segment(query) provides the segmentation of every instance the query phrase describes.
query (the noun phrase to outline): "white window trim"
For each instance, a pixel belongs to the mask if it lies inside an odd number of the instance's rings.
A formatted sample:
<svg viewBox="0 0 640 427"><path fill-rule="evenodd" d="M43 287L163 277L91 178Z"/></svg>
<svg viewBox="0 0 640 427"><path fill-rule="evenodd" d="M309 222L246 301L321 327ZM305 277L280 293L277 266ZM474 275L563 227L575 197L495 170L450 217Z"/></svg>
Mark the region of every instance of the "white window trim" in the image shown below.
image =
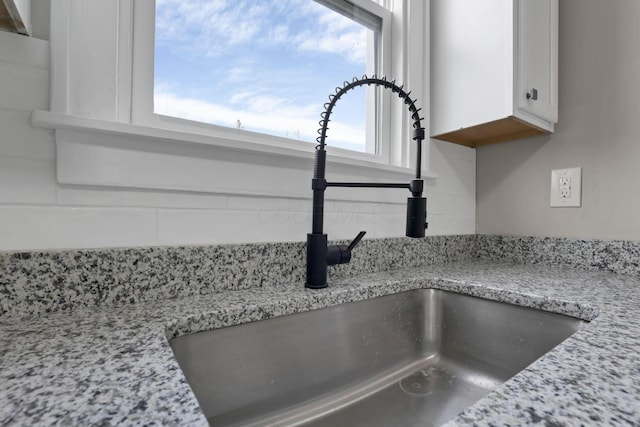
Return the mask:
<svg viewBox="0 0 640 427"><path fill-rule="evenodd" d="M213 147L208 136L150 127L84 118L44 111L34 111L31 121L34 126L56 130L57 167L57 180L63 184L136 188L223 194L236 194L293 198L311 198L310 181L313 168L313 146L278 147L239 140L235 134L243 131L228 128L228 138L219 138ZM374 180L408 182L413 176L413 170L348 158L339 154L328 154L332 180L350 180L360 176ZM376 190L357 191L332 189L329 200L388 202L385 195ZM244 165L252 171L248 173L242 169ZM403 202L403 197L397 197L398 202Z"/></svg>
<svg viewBox="0 0 640 427"><path fill-rule="evenodd" d="M173 170L175 178L189 183L172 185L168 179L153 181L162 172L163 162L144 161L143 171L149 176L141 181L135 167L128 171L118 170L121 176L109 176L110 168L100 166L100 156L108 149L111 163L131 164L140 159L139 152L167 155L168 150L179 157L180 148L195 145L210 152L208 156L215 157L215 153L232 152L231 161L238 166L237 175L246 175L257 162L298 171L296 176L306 176L306 170L300 171L300 164L290 160L302 159L311 166L314 145L293 140L162 116L153 113L153 50L155 6L153 0L118 0L114 2L86 2L82 0L58 0L52 10L51 48L52 54L51 112L34 112L33 125L56 130L58 153L57 176L61 184L107 186L229 193L235 192L276 195L291 197L292 193L279 190L277 178L260 190L231 185L227 181L243 181L214 172L189 177L192 172L188 162L183 164L183 170ZM395 76L398 82L404 82L423 106L423 117L428 118L428 0L387 0L395 7L384 25L391 25L391 40L403 40L401 49L395 49L387 36L382 49L392 57L393 69L384 70L385 74ZM352 180L386 180L411 178L414 168L413 159L414 143L409 144L411 126L404 104L387 93L382 103L384 126L388 133L381 138L398 143L381 147L382 157L328 146L330 164L335 164ZM73 24L71 12L74 7L94 8L94 19L112 19L116 21L117 34L92 34L92 23ZM105 56L116 59L98 68L86 58L88 51L90 56L104 46L116 51L105 50ZM98 94L102 104L97 107L90 91L95 82L103 80L113 85ZM436 178L428 169L428 141L423 141L423 178ZM303 191L295 191L295 196L310 197L309 183L305 182ZM77 79L77 71L86 73L94 80L83 83ZM418 30L411 34L403 30L403 23L413 23ZM384 198L371 194L366 200L385 202ZM96 165L94 169L81 166L89 159ZM76 34L78 26L86 34ZM82 44L73 44L77 39L83 40ZM113 94L113 100L103 98ZM210 182L198 184L198 179Z"/></svg>

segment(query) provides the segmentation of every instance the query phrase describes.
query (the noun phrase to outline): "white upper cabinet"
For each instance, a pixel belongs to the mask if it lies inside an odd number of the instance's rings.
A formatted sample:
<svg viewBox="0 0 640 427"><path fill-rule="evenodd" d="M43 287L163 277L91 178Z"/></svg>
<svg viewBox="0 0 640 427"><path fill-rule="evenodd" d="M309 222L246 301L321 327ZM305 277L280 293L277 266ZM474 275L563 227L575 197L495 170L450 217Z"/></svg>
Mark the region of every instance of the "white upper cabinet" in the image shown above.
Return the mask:
<svg viewBox="0 0 640 427"><path fill-rule="evenodd" d="M481 145L518 139L553 132L557 114L558 0L431 0L431 137L474 147Z"/></svg>

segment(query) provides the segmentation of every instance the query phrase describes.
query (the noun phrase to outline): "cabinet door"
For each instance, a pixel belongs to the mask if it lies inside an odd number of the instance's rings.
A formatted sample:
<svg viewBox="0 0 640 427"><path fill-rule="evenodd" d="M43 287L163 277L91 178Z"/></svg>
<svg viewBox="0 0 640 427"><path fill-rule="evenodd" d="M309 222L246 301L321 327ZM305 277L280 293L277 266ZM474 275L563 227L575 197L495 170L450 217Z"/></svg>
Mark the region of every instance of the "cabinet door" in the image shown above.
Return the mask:
<svg viewBox="0 0 640 427"><path fill-rule="evenodd" d="M431 0L431 129L432 135L454 131L503 118L512 115L513 109L514 66L513 7L511 1L499 0Z"/></svg>
<svg viewBox="0 0 640 427"><path fill-rule="evenodd" d="M517 38L517 52L516 89L514 95L514 105L525 115L530 114L553 123L557 122L557 106L558 16L558 0L516 0Z"/></svg>

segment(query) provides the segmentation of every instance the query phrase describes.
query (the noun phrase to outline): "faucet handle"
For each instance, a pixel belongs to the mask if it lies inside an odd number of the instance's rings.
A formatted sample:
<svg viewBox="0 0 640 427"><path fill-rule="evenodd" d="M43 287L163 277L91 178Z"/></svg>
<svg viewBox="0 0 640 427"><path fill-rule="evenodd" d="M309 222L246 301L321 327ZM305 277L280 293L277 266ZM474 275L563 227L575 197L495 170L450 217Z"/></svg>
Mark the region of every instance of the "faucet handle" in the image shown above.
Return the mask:
<svg viewBox="0 0 640 427"><path fill-rule="evenodd" d="M351 259L351 254L353 249L355 248L366 233L365 231L361 231L348 246L344 245L332 245L327 247L326 257L326 261L327 265L331 265L342 264L348 263Z"/></svg>
<svg viewBox="0 0 640 427"><path fill-rule="evenodd" d="M358 234L348 246L348 250L351 251L357 246L362 239L366 233L366 231L360 231Z"/></svg>

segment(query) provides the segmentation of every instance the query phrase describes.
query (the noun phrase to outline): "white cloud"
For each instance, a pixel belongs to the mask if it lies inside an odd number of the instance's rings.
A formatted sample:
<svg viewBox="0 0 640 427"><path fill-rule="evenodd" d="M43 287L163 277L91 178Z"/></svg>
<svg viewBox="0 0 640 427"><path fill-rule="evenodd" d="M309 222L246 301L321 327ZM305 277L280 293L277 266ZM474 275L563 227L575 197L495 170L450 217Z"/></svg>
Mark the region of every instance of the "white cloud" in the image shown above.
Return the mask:
<svg viewBox="0 0 640 427"><path fill-rule="evenodd" d="M337 32L331 32L320 38L300 38L298 48L304 51L317 51L340 54L347 60L357 63L364 63L366 60L366 29L356 29L358 30L341 33Z"/></svg>
<svg viewBox="0 0 640 427"><path fill-rule="evenodd" d="M214 56L230 46L248 42L255 39L258 32L264 28L264 20L268 15L268 5L264 2L213 0L163 0L156 3L156 38L158 42L175 46L179 49L186 49L198 54Z"/></svg>
<svg viewBox="0 0 640 427"><path fill-rule="evenodd" d="M234 1L218 0L158 0L156 6L157 10L156 23L156 36L159 43L175 46L176 49L192 51L194 55L216 56L229 49L240 46L278 45L308 52L318 51L342 55L348 61L361 62L366 58L366 28L310 0L280 0L274 2L239 0Z"/></svg>
<svg viewBox="0 0 640 427"><path fill-rule="evenodd" d="M279 136L292 137L314 143L317 135L319 116L318 106L302 106L290 105L287 100L265 96L255 96L248 93L237 95L237 101L243 101L244 108L236 108L196 99L182 97L168 90L156 90L154 95L155 113L230 127L237 127L239 121L245 129ZM331 120L328 141L329 145L338 146L343 142L361 147L364 152L364 130L342 122Z"/></svg>

